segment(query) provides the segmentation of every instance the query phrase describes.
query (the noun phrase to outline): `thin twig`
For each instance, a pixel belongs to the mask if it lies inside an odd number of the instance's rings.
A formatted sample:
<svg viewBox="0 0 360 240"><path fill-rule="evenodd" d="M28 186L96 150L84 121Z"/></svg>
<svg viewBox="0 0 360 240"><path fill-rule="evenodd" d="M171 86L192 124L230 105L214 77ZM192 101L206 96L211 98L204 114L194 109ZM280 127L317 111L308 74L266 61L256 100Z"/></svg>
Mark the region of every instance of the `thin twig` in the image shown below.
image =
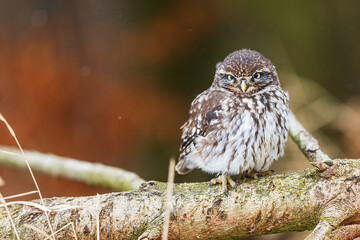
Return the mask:
<svg viewBox="0 0 360 240"><path fill-rule="evenodd" d="M163 229L162 240L167 240L168 238L169 226L171 207L172 209L171 200L173 191L174 175L175 171L174 170L175 166L175 162L174 158L171 158L170 160L168 172L168 181L166 193L165 212L164 222Z"/></svg>

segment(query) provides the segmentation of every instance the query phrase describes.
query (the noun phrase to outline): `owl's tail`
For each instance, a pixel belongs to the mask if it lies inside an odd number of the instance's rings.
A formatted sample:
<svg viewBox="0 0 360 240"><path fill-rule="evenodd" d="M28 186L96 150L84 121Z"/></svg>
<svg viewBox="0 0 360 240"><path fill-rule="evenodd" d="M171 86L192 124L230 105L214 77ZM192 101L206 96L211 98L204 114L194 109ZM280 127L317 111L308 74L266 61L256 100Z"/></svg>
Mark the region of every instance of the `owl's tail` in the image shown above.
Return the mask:
<svg viewBox="0 0 360 240"><path fill-rule="evenodd" d="M176 165L175 168L176 172L181 175L184 175L188 173L193 170L193 168L189 168L187 163L186 163L185 159L181 159Z"/></svg>

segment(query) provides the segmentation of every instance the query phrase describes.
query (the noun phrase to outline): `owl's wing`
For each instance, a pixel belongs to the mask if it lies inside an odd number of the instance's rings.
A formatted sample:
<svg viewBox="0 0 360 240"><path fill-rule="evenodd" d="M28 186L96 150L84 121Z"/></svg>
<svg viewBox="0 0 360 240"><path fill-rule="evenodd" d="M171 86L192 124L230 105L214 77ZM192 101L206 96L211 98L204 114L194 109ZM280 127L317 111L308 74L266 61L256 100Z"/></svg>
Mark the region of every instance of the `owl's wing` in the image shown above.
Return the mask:
<svg viewBox="0 0 360 240"><path fill-rule="evenodd" d="M182 143L180 147L180 153L179 162L176 167L177 172L180 174L185 174L191 171L194 167L192 163L187 160L186 156L198 150L196 148L197 139L205 137L219 124L221 120L224 116L223 111L224 106L223 102L224 96L224 92L221 91L207 90L196 97L192 103L189 112L189 118L181 128L183 132L182 137Z"/></svg>

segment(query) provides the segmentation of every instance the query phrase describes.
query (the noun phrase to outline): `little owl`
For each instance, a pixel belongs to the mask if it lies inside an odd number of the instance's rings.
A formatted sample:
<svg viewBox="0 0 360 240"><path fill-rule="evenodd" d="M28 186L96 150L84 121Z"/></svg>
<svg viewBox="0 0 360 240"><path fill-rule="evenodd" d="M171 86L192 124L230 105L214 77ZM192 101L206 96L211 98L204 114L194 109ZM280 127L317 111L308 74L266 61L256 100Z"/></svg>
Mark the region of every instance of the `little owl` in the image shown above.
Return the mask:
<svg viewBox="0 0 360 240"><path fill-rule="evenodd" d="M229 175L249 175L258 179L260 175L270 174L269 167L278 157L283 155L289 127L288 121L289 101L288 94L281 89L279 79L274 65L259 53L251 50L243 49L229 54L217 67L213 83L210 88L198 95L192 103L189 113L189 118L182 127L182 143L180 149L179 161L176 166L176 171L180 174L186 174L195 168L199 168L207 173L217 173L221 177L210 180L210 184L222 183L223 192L227 195L227 183L234 187L236 192L236 185Z"/></svg>

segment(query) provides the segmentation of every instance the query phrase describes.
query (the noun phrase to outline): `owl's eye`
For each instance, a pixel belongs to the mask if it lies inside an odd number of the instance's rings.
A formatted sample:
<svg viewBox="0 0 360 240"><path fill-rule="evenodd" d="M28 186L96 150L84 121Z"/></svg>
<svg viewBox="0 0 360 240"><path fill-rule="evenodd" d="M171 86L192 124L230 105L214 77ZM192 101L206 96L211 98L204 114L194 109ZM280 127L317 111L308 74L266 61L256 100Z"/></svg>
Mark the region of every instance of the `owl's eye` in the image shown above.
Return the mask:
<svg viewBox="0 0 360 240"><path fill-rule="evenodd" d="M227 80L231 81L236 79L235 78L233 75L229 74L226 75Z"/></svg>
<svg viewBox="0 0 360 240"><path fill-rule="evenodd" d="M254 79L260 79L263 75L263 73L261 72L256 72L253 76Z"/></svg>

